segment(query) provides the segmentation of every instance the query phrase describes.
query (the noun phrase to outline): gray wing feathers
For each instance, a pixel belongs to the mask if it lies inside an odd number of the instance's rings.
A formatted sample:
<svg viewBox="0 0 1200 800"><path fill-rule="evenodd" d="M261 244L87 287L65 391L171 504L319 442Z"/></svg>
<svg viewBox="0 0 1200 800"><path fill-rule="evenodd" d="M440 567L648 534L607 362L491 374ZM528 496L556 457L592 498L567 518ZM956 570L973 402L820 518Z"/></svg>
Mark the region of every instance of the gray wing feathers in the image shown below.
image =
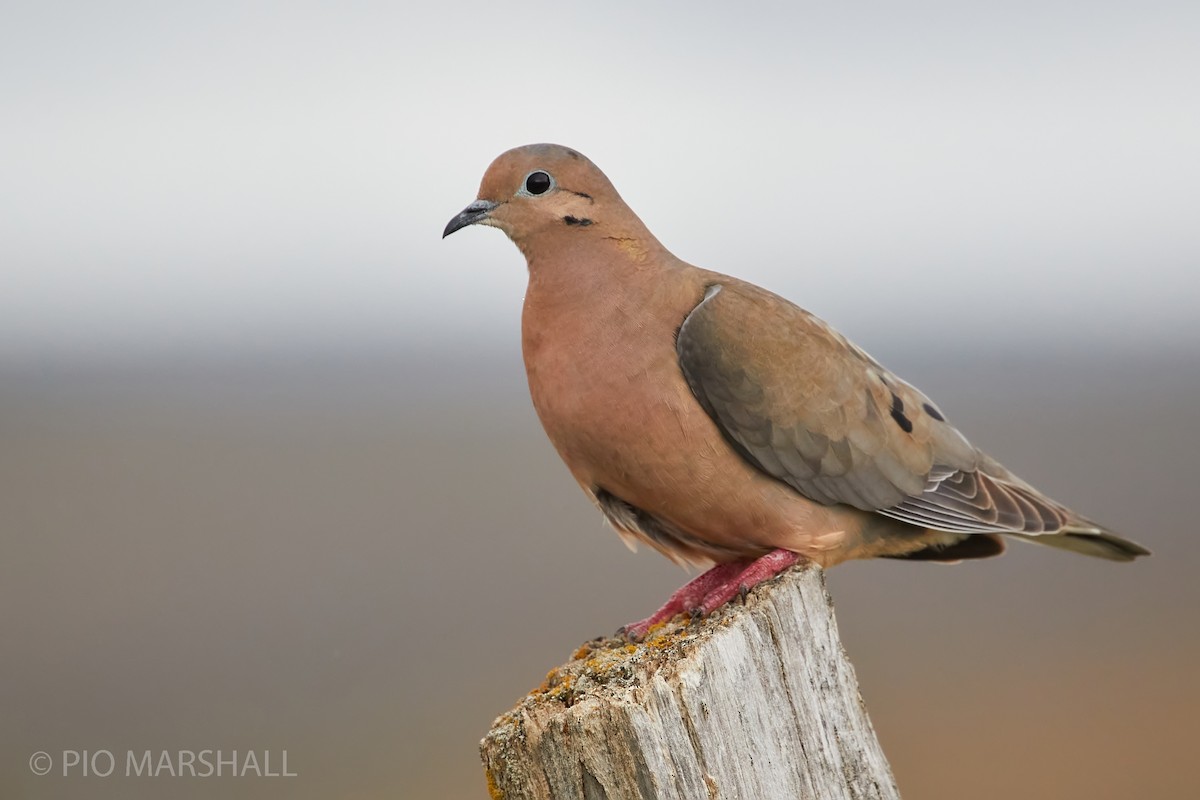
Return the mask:
<svg viewBox="0 0 1200 800"><path fill-rule="evenodd" d="M923 394L896 377L813 316L772 296L768 303L742 289L723 286L709 291L680 327L677 345L681 368L695 396L735 448L753 465L822 504L843 503L924 527L963 533L1007 532L1040 533L1060 531L1072 521L1072 514L1027 486L970 445Z"/></svg>

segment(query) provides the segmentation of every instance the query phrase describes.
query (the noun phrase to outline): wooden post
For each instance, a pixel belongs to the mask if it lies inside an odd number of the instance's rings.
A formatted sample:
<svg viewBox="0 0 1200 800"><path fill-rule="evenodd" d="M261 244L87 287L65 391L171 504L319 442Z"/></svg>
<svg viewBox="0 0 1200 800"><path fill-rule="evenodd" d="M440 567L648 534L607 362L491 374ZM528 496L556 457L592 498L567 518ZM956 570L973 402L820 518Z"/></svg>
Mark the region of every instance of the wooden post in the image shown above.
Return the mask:
<svg viewBox="0 0 1200 800"><path fill-rule="evenodd" d="M496 721L480 746L492 797L508 800L672 800L899 799L899 794L860 697L854 672L842 648L821 568L799 565L702 621L672 623L635 645L617 638L599 639L580 647L571 661L549 673L545 683Z"/></svg>

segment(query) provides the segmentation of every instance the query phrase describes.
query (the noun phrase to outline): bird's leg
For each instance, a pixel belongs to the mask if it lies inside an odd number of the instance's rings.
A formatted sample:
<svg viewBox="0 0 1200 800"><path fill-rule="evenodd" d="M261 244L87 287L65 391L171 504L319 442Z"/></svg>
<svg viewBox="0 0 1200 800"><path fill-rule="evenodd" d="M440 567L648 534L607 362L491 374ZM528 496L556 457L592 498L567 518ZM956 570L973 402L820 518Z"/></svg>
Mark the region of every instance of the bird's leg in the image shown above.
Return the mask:
<svg viewBox="0 0 1200 800"><path fill-rule="evenodd" d="M650 617L623 627L622 632L631 639L640 640L652 626L669 620L682 612L693 612L700 616L708 615L744 590L748 591L758 584L775 576L797 562L799 555L787 550L777 549L757 559L736 561L717 565L689 582L672 594L666 603Z"/></svg>
<svg viewBox="0 0 1200 800"><path fill-rule="evenodd" d="M695 610L702 615L708 615L737 596L748 592L760 583L770 579L797 563L800 557L796 552L780 549L776 549L754 560L747 562L737 562L742 568L726 580L714 584Z"/></svg>
<svg viewBox="0 0 1200 800"><path fill-rule="evenodd" d="M736 561L716 565L687 583L675 591L661 608L648 618L624 626L620 631L633 640L640 640L651 626L668 621L680 613L689 612L702 606L704 600L714 588L728 581L731 577L740 573L747 565L747 561Z"/></svg>

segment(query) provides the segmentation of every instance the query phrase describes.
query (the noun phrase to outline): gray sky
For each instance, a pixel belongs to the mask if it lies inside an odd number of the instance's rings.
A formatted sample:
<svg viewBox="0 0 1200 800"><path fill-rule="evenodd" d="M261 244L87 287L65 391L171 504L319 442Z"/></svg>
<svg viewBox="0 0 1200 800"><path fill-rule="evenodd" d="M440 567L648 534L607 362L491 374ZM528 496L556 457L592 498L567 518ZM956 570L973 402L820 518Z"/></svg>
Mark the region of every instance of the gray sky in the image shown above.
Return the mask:
<svg viewBox="0 0 1200 800"><path fill-rule="evenodd" d="M1197 345L1200 290L1200 109L1200 15L1195 4L1033 3L885 5L796 4L736 10L727 4L515 4L466 0L452 4L356 3L5 3L0 19L0 358L299 348L470 346L515 343L525 270L520 255L496 230L469 230L441 243L444 223L472 199L487 163L509 146L558 140L592 156L662 240L684 259L762 283L835 322L869 350L893 339L933 345L1053 342L1059 347Z"/></svg>

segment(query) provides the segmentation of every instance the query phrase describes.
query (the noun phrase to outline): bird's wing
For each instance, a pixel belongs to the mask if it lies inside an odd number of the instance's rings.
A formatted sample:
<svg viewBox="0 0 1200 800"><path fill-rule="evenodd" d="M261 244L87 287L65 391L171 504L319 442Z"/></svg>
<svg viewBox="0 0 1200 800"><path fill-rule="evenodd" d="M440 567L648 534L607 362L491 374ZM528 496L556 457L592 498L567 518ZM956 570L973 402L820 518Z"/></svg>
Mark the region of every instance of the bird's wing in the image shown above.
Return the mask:
<svg viewBox="0 0 1200 800"><path fill-rule="evenodd" d="M1088 523L1027 485L971 445L924 394L896 377L816 317L767 291L731 280L710 286L703 299L684 320L676 340L680 366L694 394L734 448L750 463L809 498L824 504L842 503L932 529L963 533L1016 532L1033 535L1088 528Z"/></svg>

